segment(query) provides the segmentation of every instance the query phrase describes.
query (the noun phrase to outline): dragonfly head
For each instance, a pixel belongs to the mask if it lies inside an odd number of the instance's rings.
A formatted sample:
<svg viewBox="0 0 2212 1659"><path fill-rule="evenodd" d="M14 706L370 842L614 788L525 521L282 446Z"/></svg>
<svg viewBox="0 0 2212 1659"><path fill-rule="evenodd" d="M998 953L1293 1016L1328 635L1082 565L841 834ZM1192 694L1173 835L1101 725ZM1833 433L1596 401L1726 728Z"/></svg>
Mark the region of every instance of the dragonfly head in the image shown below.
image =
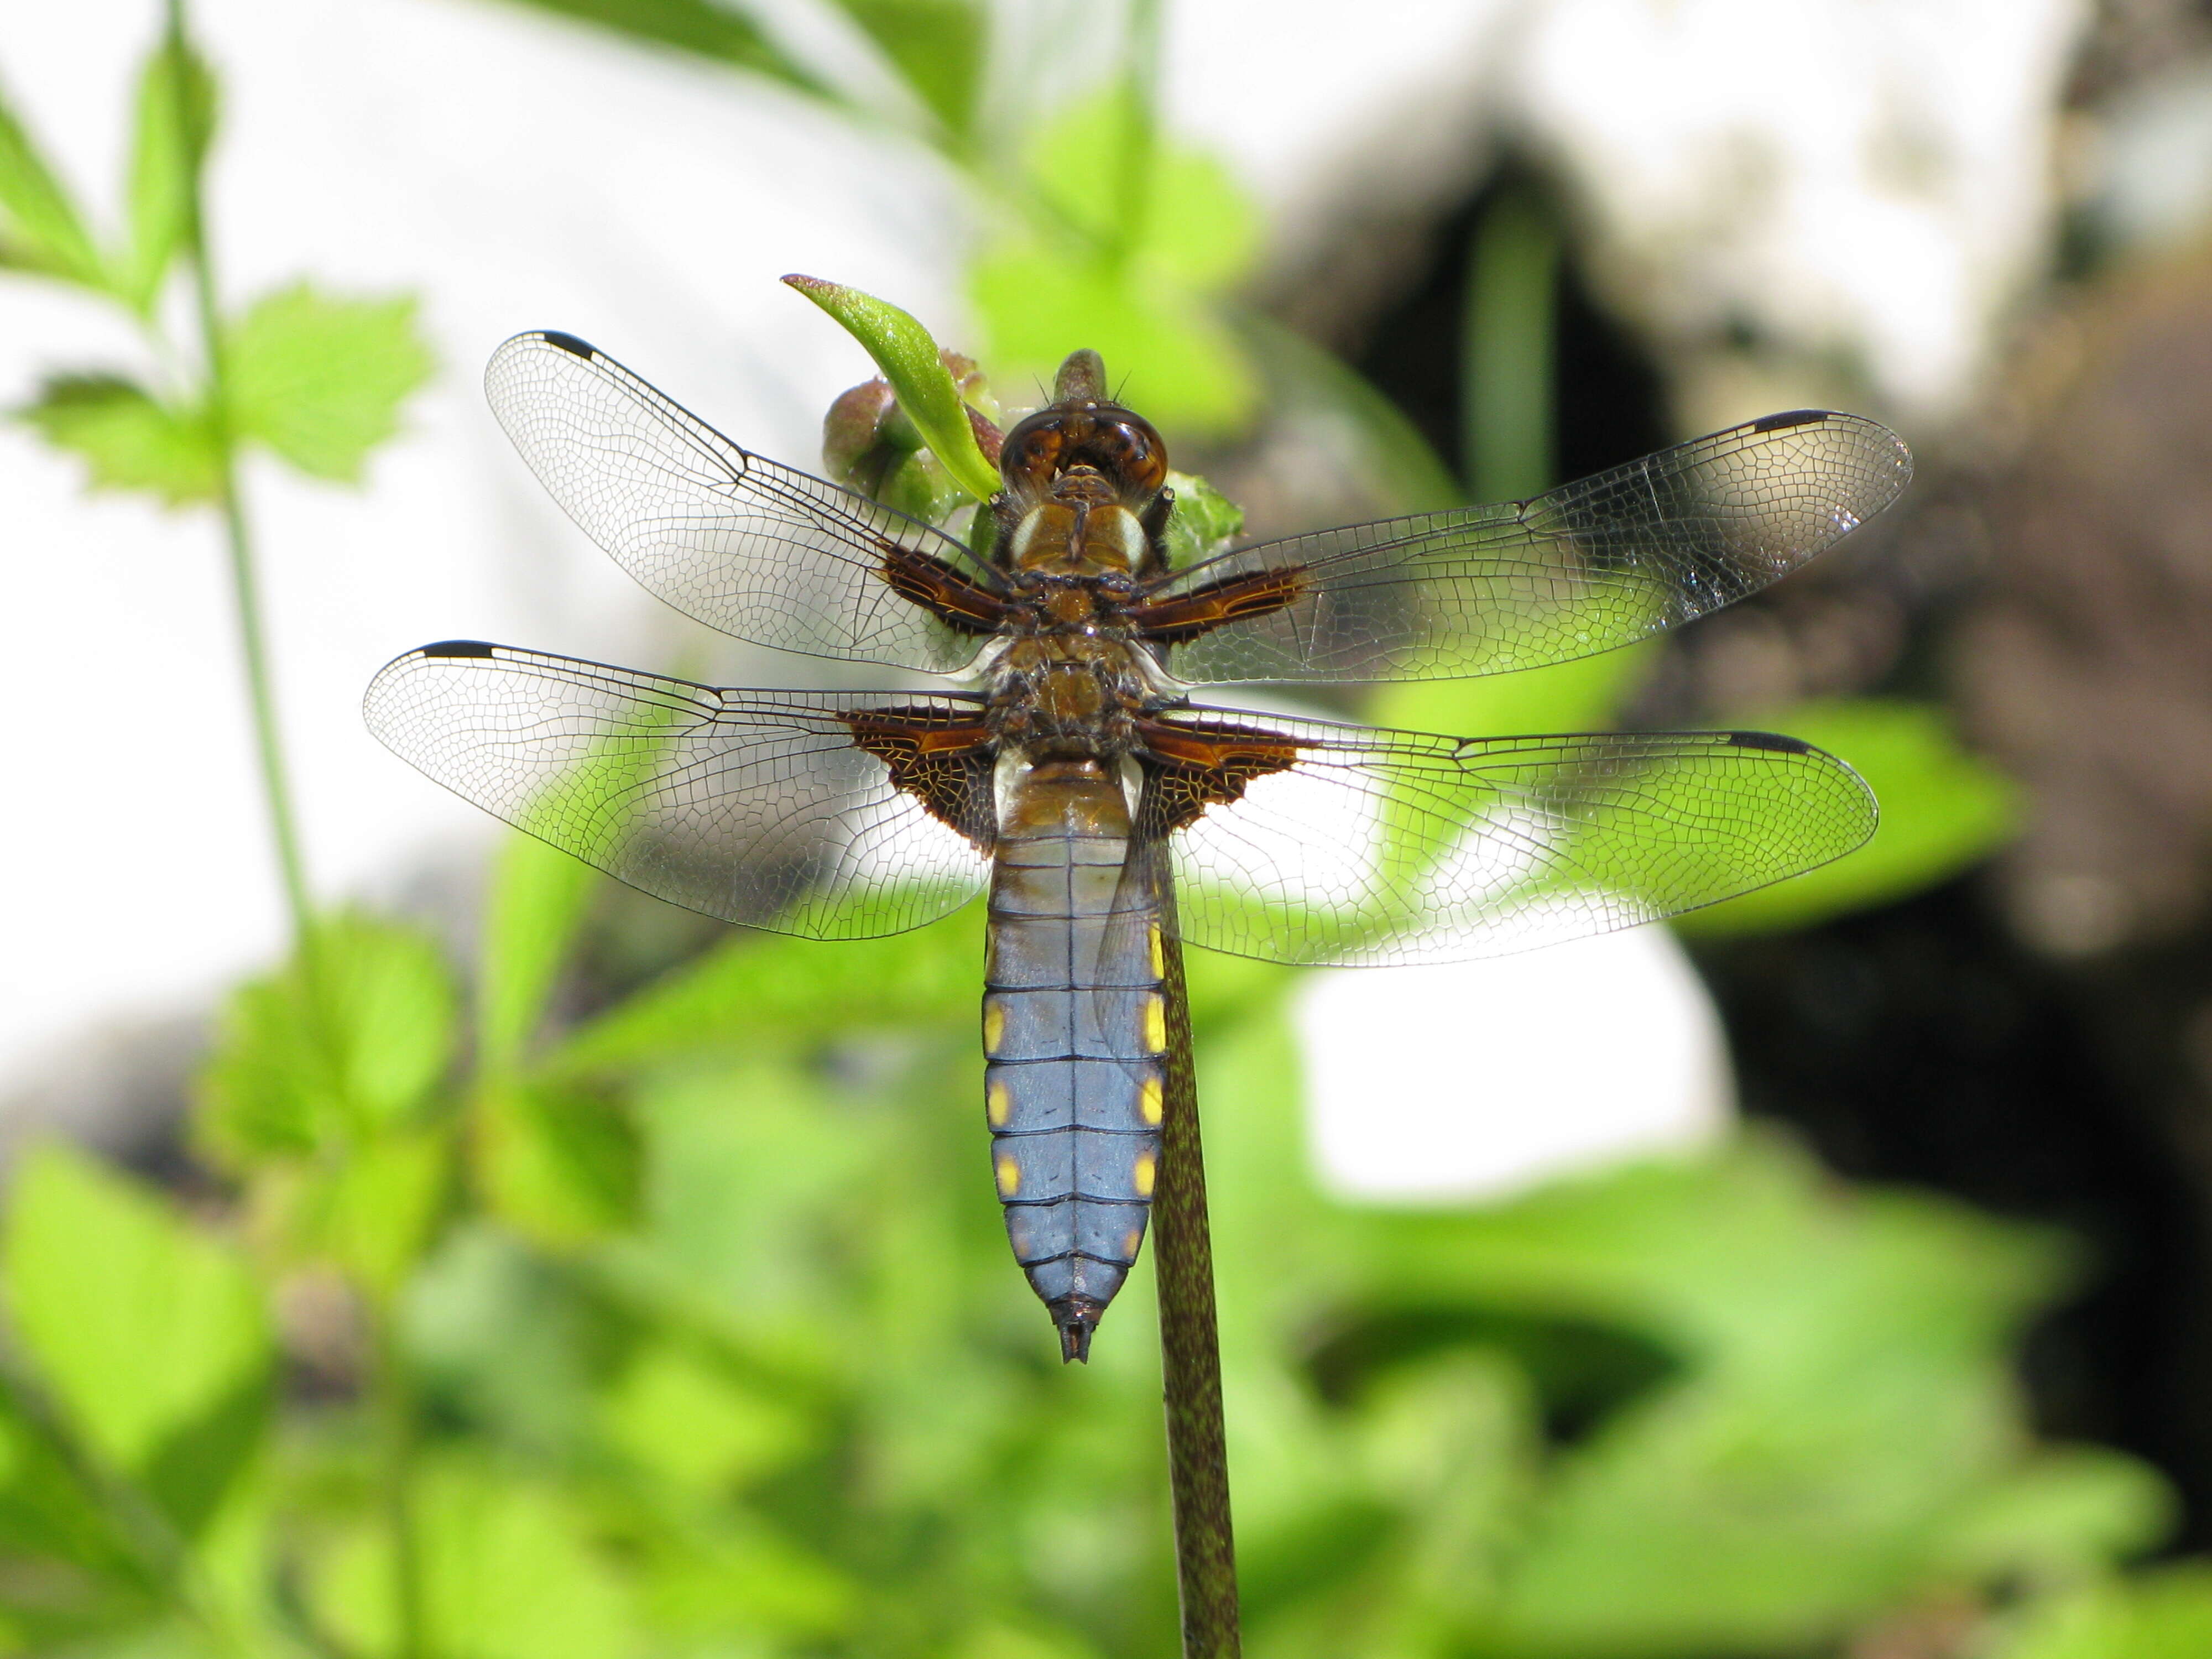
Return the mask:
<svg viewBox="0 0 2212 1659"><path fill-rule="evenodd" d="M1157 429L1139 415L1103 397L1103 370L1095 352L1079 352L1072 356L1058 376L1056 401L1021 421L1004 436L1000 468L1009 490L1025 506L1073 494L1103 496L1136 511L1146 507L1164 487L1167 471L1166 449Z"/></svg>

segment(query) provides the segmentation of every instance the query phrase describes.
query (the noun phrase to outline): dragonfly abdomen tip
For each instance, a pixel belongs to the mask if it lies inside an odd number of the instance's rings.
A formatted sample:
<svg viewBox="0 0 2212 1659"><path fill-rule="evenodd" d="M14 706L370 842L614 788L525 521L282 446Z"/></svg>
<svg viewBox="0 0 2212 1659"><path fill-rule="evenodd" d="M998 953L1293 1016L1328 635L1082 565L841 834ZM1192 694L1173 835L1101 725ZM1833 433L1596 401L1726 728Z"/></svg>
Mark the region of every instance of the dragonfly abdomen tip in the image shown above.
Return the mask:
<svg viewBox="0 0 2212 1659"><path fill-rule="evenodd" d="M1063 1352L1063 1363L1087 1361L1092 1334L1104 1308L1090 1297L1076 1295L1055 1299L1048 1304L1048 1310L1060 1334Z"/></svg>

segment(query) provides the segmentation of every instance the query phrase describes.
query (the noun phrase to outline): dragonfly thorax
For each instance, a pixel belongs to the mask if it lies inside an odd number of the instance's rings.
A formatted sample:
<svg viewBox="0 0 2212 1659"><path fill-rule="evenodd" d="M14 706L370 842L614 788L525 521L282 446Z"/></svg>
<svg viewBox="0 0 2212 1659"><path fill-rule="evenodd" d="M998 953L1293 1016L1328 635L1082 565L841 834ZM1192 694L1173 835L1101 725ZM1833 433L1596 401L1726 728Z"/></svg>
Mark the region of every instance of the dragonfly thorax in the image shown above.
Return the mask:
<svg viewBox="0 0 2212 1659"><path fill-rule="evenodd" d="M1012 641L989 669L988 720L1003 747L1048 757L1119 757L1133 746L1135 719L1158 699L1152 677L1146 674L1138 647L1086 633L1038 633Z"/></svg>
<svg viewBox="0 0 2212 1659"><path fill-rule="evenodd" d="M1007 542L1006 562L1013 572L1085 576L1127 575L1142 568L1151 550L1150 538L1136 514L1111 501L1095 501L1075 495L1057 497L1030 508L1019 520Z"/></svg>

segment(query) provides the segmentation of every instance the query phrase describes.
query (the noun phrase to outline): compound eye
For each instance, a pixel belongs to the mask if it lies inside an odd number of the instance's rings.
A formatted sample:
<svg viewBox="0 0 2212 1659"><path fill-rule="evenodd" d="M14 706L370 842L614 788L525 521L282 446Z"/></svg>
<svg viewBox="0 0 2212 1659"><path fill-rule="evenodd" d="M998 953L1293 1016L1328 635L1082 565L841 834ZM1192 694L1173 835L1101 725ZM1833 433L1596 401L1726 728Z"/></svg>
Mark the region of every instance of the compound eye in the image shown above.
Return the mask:
<svg viewBox="0 0 2212 1659"><path fill-rule="evenodd" d="M1009 484L1036 495L1045 494L1060 467L1068 434L1066 412L1048 408L1023 419L1004 435L1000 457L1000 472Z"/></svg>
<svg viewBox="0 0 2212 1659"><path fill-rule="evenodd" d="M1120 486L1125 495L1154 493L1164 484L1167 468L1164 445L1152 425L1131 411L1114 406L1102 406L1092 414L1093 426L1081 459L1089 459Z"/></svg>
<svg viewBox="0 0 2212 1659"><path fill-rule="evenodd" d="M1166 472L1165 447L1157 430L1142 417L1120 406L1103 404L1073 407L1054 406L1040 410L1016 424L1003 439L1000 467L1009 485L1039 497L1049 493L1055 479L1074 467L1088 467L1109 481L1115 492L1126 501L1148 497L1163 487Z"/></svg>

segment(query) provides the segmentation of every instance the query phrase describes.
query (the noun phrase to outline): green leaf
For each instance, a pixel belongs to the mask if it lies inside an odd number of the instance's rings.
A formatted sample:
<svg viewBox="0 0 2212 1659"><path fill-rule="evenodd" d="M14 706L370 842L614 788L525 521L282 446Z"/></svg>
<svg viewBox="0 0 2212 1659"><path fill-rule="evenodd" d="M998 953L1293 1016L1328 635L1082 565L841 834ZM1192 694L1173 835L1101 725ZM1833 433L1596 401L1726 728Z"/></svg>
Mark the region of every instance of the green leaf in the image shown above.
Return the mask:
<svg viewBox="0 0 2212 1659"><path fill-rule="evenodd" d="M1257 245L1257 214L1224 167L1212 157L1156 143L1149 177L1133 188L1128 175L1133 114L1126 88L1118 86L1072 105L1038 135L1026 152L1025 169L1057 222L1003 233L970 266L969 291L988 342L985 355L1005 385L1026 374L1050 381L1052 369L1069 351L1085 347L1097 350L1127 402L1162 425L1210 434L1233 433L1245 422L1259 398L1257 377L1243 343L1218 313L1213 298L1247 270Z"/></svg>
<svg viewBox="0 0 2212 1659"><path fill-rule="evenodd" d="M2212 1650L2212 1566L2193 1560L2057 1598L2030 1612L2010 1637L1995 1645L1991 1659L2199 1659Z"/></svg>
<svg viewBox="0 0 2212 1659"><path fill-rule="evenodd" d="M378 1302L390 1303L434 1238L451 1187L448 1137L441 1126L428 1128L390 1129L346 1147L343 1156L276 1173L266 1180L258 1195L275 1224L286 1259L330 1262Z"/></svg>
<svg viewBox="0 0 2212 1659"><path fill-rule="evenodd" d="M2021 1324L2077 1277L2063 1243L1923 1196L1849 1188L1778 1141L1755 1138L1706 1159L1661 1162L1566 1182L1497 1206L1425 1213L1349 1208L1311 1198L1297 1126L1279 1103L1296 1079L1287 1038L1250 1022L1200 1052L1224 1352L1283 1344L1273 1327L1295 1317L1316 1331L1365 1314L1440 1345L1468 1341L1470 1321L1520 1315L1610 1328L1679 1358L1677 1366L1626 1397L1542 1462L1540 1485L1481 1553L1486 1573L1438 1571L1431 1553L1464 1538L1468 1518L1449 1485L1400 1511L1406 1545L1346 1591L1394 1620L1423 1601L1459 1637L1410 1650L1578 1656L1832 1652L1853 1629L1926 1589L1957 1582L1936 1549L1955 1521L2028 1462L2012 1360ZM1493 1109L1480 1070L1446 1089L1471 1112ZM1391 1652L1392 1644L1340 1627L1323 1652ZM1240 1498L1240 1535L1261 1529L1250 1482ZM1342 1595L1322 1605L1340 1617L1352 1611Z"/></svg>
<svg viewBox="0 0 2212 1659"><path fill-rule="evenodd" d="M318 927L312 970L300 959L238 988L219 1016L216 1048L199 1080L198 1127L203 1145L229 1168L246 1168L266 1158L307 1154L400 1121L418 1109L451 1063L457 1039L457 993L436 942L416 930L347 911Z"/></svg>
<svg viewBox="0 0 2212 1659"><path fill-rule="evenodd" d="M1206 302L1171 282L1152 279L1142 267L1017 233L988 246L969 266L968 291L988 342L984 354L1001 386L1030 374L1049 384L1057 364L1072 350L1096 349L1127 403L1161 426L1209 434L1232 433L1247 419L1258 398L1257 379L1237 337Z"/></svg>
<svg viewBox="0 0 2212 1659"><path fill-rule="evenodd" d="M984 11L974 0L837 0L838 7L871 38L946 130L957 138L971 129L982 76L988 25Z"/></svg>
<svg viewBox="0 0 2212 1659"><path fill-rule="evenodd" d="M1000 477L978 447L964 403L938 345L919 321L902 309L857 289L810 276L789 274L782 280L837 319L867 350L891 386L902 409L958 485L981 501L988 499L1000 489Z"/></svg>
<svg viewBox="0 0 2212 1659"><path fill-rule="evenodd" d="M1440 732L1459 737L1492 737L1607 729L1657 659L1656 647L1646 644L1538 668L1462 680L1402 683L1382 687L1370 702L1367 715L1377 725L1395 729Z"/></svg>
<svg viewBox="0 0 2212 1659"><path fill-rule="evenodd" d="M221 488L220 453L204 412L165 405L134 383L118 375L57 376L45 382L37 400L17 414L54 447L81 456L89 464L88 488L151 493L172 508L216 501Z"/></svg>
<svg viewBox="0 0 2212 1659"><path fill-rule="evenodd" d="M2010 1577L2051 1581L2071 1578L2147 1553L2172 1534L2177 1517L2176 1495L2154 1469L2130 1457L2100 1448L2076 1445L2042 1452L1973 1498L1948 1528L1942 1553L1962 1574L1985 1580Z"/></svg>
<svg viewBox="0 0 2212 1659"><path fill-rule="evenodd" d="M558 1493L489 1471L449 1462L428 1468L414 1492L415 1540L421 1570L427 1651L474 1659L630 1659L640 1650L629 1595L611 1563L590 1546ZM380 1525L358 1529L310 1571L309 1600L320 1621L352 1651L380 1658L400 1651L389 1529Z"/></svg>
<svg viewBox="0 0 2212 1659"><path fill-rule="evenodd" d="M1176 504L1165 533L1170 568L1181 570L1224 550L1243 530L1245 520L1243 509L1200 477L1170 470L1167 476L1168 487L1175 493Z"/></svg>
<svg viewBox="0 0 2212 1659"><path fill-rule="evenodd" d="M1810 925L1832 915L1897 900L1958 874L2001 848L2018 830L2021 793L2008 778L1962 748L1945 713L1932 706L1897 701L1869 700L1796 706L1759 723L1813 744L1850 764L1875 791L1881 817L1875 837L1856 854L1808 874L1683 917L1674 924L1692 937L1721 937L1781 931Z"/></svg>
<svg viewBox="0 0 2212 1659"><path fill-rule="evenodd" d="M613 1072L704 1049L813 1042L840 1034L973 1018L982 953L981 906L971 906L943 921L903 934L824 946L811 941L739 933L703 957L668 975L577 1030L543 1063L549 1075L575 1076Z"/></svg>
<svg viewBox="0 0 2212 1659"><path fill-rule="evenodd" d="M161 1613L168 1589L140 1556L130 1531L80 1453L71 1449L49 1412L25 1407L14 1378L0 1379L0 1553L11 1565L0 1584L0 1653L68 1651L71 1643L144 1625Z"/></svg>
<svg viewBox="0 0 2212 1659"><path fill-rule="evenodd" d="M821 81L798 64L741 10L708 0L521 0L538 9L590 23L654 46L671 47L763 76L812 96L831 96Z"/></svg>
<svg viewBox="0 0 2212 1659"><path fill-rule="evenodd" d="M1130 121L1126 90L1116 88L1073 105L1042 131L1026 151L1026 166L1042 193L1067 222L1085 232L1096 247L1121 250L1142 262L1150 276L1199 291L1219 291L1235 283L1249 268L1260 242L1258 211L1226 166L1212 155L1163 143L1156 148L1148 189L1133 194L1124 177L1130 159L1123 143L1114 142ZM1142 216L1135 224L1122 224L1119 216L1133 209Z"/></svg>
<svg viewBox="0 0 2212 1659"><path fill-rule="evenodd" d="M763 1527L738 1525L709 1531L702 1528L670 1535L642 1565L641 1589L658 1627L712 1638L733 1628L783 1638L770 1651L807 1651L849 1630L881 1592Z"/></svg>
<svg viewBox="0 0 2212 1659"><path fill-rule="evenodd" d="M0 97L0 267L43 275L91 288L106 289L109 282L103 264L69 195L5 100Z"/></svg>
<svg viewBox="0 0 2212 1659"><path fill-rule="evenodd" d="M618 1383L602 1401L602 1420L609 1441L660 1478L684 1490L705 1493L751 1482L811 1453L819 1438L819 1427L805 1414L685 1346L664 1341L652 1344L633 1359Z"/></svg>
<svg viewBox="0 0 2212 1659"><path fill-rule="evenodd" d="M578 1244L625 1225L636 1212L641 1160L635 1132L619 1107L580 1091L538 1083L495 1082L480 1091L475 1104L472 1150L477 1183L491 1211L532 1240L554 1249Z"/></svg>
<svg viewBox="0 0 2212 1659"><path fill-rule="evenodd" d="M369 452L398 431L399 404L430 375L434 360L414 325L416 301L408 296L377 301L334 299L301 283L264 297L228 331L226 351L229 421L237 435L258 439L309 476L357 483Z"/></svg>
<svg viewBox="0 0 2212 1659"><path fill-rule="evenodd" d="M486 1073L509 1070L517 1065L545 1012L546 1003L566 962L599 878L592 867L526 834L505 838L495 862L487 908L478 996L479 1065Z"/></svg>
<svg viewBox="0 0 2212 1659"><path fill-rule="evenodd" d="M28 1154L15 1180L1 1272L15 1329L43 1382L76 1432L110 1469L143 1482L173 1516L193 1528L204 1521L256 1443L265 1413L272 1346L258 1287L236 1254L184 1223L158 1198L76 1150L51 1142Z"/></svg>
<svg viewBox="0 0 2212 1659"><path fill-rule="evenodd" d="M116 283L124 298L143 313L149 309L173 258L191 234L193 195L216 125L217 89L213 73L184 41L172 37L158 46L145 64L140 80L127 192L131 241L117 263Z"/></svg>

